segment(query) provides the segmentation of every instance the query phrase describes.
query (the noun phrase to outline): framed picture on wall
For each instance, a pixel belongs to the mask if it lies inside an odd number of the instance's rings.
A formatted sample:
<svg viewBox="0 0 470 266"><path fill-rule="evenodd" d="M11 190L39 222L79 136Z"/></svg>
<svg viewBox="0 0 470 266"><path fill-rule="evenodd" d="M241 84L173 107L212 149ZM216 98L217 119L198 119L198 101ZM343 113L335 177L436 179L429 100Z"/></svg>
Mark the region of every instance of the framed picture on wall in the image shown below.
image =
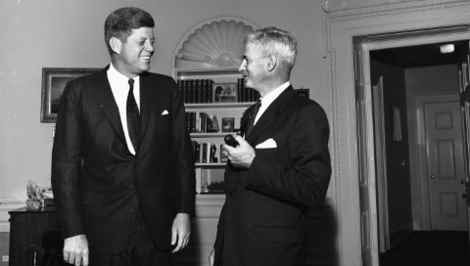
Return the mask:
<svg viewBox="0 0 470 266"><path fill-rule="evenodd" d="M41 102L41 110L40 121L44 123L52 123L56 121L60 98L67 82L78 77L96 72L102 68L57 68L43 67L42 70Z"/></svg>
<svg viewBox="0 0 470 266"><path fill-rule="evenodd" d="M237 85L236 83L232 83L228 82L230 83L215 83L213 88L214 92L214 97L213 101L216 102L236 102L237 100Z"/></svg>
<svg viewBox="0 0 470 266"><path fill-rule="evenodd" d="M234 132L235 117L223 117L221 121L221 131L224 132Z"/></svg>

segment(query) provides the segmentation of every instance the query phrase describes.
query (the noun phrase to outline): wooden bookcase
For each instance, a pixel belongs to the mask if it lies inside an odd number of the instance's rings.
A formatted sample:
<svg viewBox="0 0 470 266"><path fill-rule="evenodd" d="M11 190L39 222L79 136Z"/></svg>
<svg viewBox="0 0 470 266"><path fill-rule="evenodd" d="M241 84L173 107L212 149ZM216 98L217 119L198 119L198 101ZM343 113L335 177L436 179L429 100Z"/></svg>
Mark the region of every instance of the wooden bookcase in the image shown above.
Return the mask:
<svg viewBox="0 0 470 266"><path fill-rule="evenodd" d="M9 266L26 266L49 265L66 265L62 259L62 243L61 230L58 224L54 208L49 208L42 210L34 211L23 208L10 211L10 233Z"/></svg>
<svg viewBox="0 0 470 266"><path fill-rule="evenodd" d="M253 90L249 92L245 90L240 91L240 87L243 83L242 76L238 70L244 48L244 38L257 27L240 17L228 17L224 16L210 19L194 26L182 37L175 50L173 76L180 86L180 89L192 85L205 88L199 98L186 98L185 110L193 113L191 120L203 113L203 121L208 119L210 123L208 127L204 122L197 127L193 125L190 133L192 141L206 143L205 147L209 147L209 152L204 153L200 150L194 154L206 159L195 162L197 188L196 193L196 215L193 221L193 230L191 246L186 252L188 265L208 265L208 256L215 239L217 224L221 208L225 198L223 191L224 171L226 163L221 156L220 149L224 136L234 132L240 128L240 120L244 111L255 101L255 94ZM194 95L193 91L189 90L187 95ZM214 128L214 119L218 127ZM203 128L210 130L201 130ZM210 151L212 146L212 155Z"/></svg>
<svg viewBox="0 0 470 266"><path fill-rule="evenodd" d="M223 185L226 162L220 152L220 147L226 134L236 133L240 127L240 121L244 111L257 99L257 93L242 86L242 76L237 69L218 69L214 70L177 70L174 75L180 90L191 90L181 84L193 80L210 80L210 97L202 97L206 102L196 102L197 100L186 99L185 108L187 113L193 112L197 114L204 113L210 118L216 118L217 130L211 129L209 133L203 127L199 126L189 129L192 141L203 143L209 143L215 147L215 160L199 160L195 163L196 179L196 215L193 222L192 244L183 254L183 261L193 265L208 265L208 256L215 240L218 219L225 197L223 193ZM217 90L219 86L233 93L225 93L228 97L222 98ZM223 126L223 121L233 121L233 125L227 127ZM200 150L195 153L203 154ZM201 123L200 119L196 122Z"/></svg>
<svg viewBox="0 0 470 266"><path fill-rule="evenodd" d="M185 95L186 124L192 140L196 161L195 165L196 171L196 193L201 194L212 194L223 193L223 178L226 161L221 152L221 146L225 135L235 133L239 130L241 117L246 108L252 104L257 97L257 93L253 90L244 87L243 83L242 76L237 69L220 69L216 70L208 70L200 71L196 70L176 71L176 78L179 88Z"/></svg>

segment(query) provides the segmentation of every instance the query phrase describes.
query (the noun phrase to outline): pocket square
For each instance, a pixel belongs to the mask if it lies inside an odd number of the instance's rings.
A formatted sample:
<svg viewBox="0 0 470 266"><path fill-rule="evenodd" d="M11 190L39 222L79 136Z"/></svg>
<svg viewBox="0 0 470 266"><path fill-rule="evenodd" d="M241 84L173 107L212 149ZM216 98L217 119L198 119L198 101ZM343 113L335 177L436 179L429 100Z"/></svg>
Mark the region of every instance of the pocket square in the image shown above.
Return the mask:
<svg viewBox="0 0 470 266"><path fill-rule="evenodd" d="M275 140L272 138L270 138L258 144L254 147L257 149L268 149L277 148L277 144Z"/></svg>
<svg viewBox="0 0 470 266"><path fill-rule="evenodd" d="M166 109L162 111L161 116L164 116L169 114L168 109L167 111Z"/></svg>

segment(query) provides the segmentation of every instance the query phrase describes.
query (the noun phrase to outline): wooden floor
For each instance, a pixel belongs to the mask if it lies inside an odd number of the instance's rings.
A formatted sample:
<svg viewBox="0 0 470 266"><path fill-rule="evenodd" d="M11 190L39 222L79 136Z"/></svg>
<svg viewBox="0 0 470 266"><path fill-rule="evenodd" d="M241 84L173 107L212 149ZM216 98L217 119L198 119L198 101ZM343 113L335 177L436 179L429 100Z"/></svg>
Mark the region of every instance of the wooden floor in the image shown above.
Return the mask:
<svg viewBox="0 0 470 266"><path fill-rule="evenodd" d="M470 247L468 241L468 232L442 231L416 231L402 237L393 248L385 253L380 255L380 266L405 266L410 265L417 266L426 265L424 266L435 265L449 266L460 265L470 265Z"/></svg>

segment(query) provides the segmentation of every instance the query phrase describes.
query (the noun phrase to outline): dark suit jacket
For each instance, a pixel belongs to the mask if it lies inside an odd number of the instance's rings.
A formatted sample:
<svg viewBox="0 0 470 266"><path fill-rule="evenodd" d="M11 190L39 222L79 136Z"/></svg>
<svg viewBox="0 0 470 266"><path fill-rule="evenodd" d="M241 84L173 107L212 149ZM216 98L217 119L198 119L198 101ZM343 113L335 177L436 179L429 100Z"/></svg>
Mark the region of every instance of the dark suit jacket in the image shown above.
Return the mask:
<svg viewBox="0 0 470 266"><path fill-rule="evenodd" d="M158 74L144 73L140 76L141 112L142 117L141 130L141 144L138 148L135 157L128 151L118 111L106 74L106 68L98 73L76 79L68 83L61 98L60 110L57 119L52 158L52 185L58 213L64 232L64 237L80 234L86 234L92 251L112 252L121 250L126 247L127 239L134 231L137 212L141 213L143 219L149 232L159 249L169 250L172 220L178 212L194 213L194 170L189 136L185 129L183 100L172 78Z"/></svg>
<svg viewBox="0 0 470 266"><path fill-rule="evenodd" d="M239 169L228 165L226 169L226 199L220 216L215 247L216 265L250 266L277 265L284 266L293 265L298 253L302 239L302 223L304 211L314 209L323 204L330 177L330 159L328 147L329 127L325 113L318 104L298 94L290 86L271 104L256 124L245 138L253 147L271 138L277 143L277 148L265 149L255 148L256 156L249 169ZM247 126L248 117L252 115L252 108L249 108L242 117L242 133Z"/></svg>

